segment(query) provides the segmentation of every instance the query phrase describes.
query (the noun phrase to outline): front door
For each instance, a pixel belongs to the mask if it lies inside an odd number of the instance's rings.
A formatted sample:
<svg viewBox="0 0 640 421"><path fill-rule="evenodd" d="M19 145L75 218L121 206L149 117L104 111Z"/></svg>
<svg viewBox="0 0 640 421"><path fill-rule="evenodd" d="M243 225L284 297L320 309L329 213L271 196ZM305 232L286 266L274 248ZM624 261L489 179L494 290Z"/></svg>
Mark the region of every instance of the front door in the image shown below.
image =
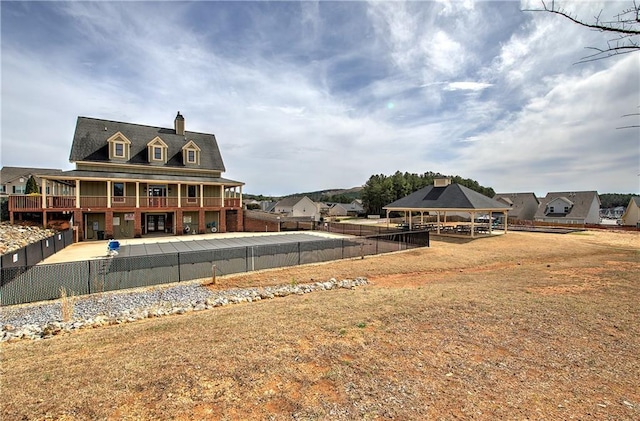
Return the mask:
<svg viewBox="0 0 640 421"><path fill-rule="evenodd" d="M149 203L149 207L165 207L166 205L167 190L166 186L156 185L150 185L148 189Z"/></svg>
<svg viewBox="0 0 640 421"><path fill-rule="evenodd" d="M165 230L165 214L147 214L147 219L146 223L147 227L147 233L164 232Z"/></svg>

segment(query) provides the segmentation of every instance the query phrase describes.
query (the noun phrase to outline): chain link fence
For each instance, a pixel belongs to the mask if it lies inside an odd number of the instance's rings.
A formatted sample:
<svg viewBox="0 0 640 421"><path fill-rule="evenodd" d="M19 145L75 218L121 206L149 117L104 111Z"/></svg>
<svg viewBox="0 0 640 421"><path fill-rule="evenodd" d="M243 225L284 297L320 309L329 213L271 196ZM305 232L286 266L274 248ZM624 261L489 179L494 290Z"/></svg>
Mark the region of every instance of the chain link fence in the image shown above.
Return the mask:
<svg viewBox="0 0 640 421"><path fill-rule="evenodd" d="M416 231L343 239L331 239L303 242L248 246L244 247L163 254L133 257L122 257L43 265L4 268L0 269L0 304L4 306L60 298L63 287L67 295L81 295L206 278L212 277L214 264L217 275L222 275L359 257L429 246L429 233L425 231Z"/></svg>

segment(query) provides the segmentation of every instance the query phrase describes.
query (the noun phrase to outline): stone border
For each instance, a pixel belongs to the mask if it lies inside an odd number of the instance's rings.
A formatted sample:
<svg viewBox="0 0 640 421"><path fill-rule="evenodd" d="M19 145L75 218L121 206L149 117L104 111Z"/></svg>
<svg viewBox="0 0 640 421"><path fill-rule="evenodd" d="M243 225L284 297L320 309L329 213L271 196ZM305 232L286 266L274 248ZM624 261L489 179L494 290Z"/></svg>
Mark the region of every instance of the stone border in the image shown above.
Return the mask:
<svg viewBox="0 0 640 421"><path fill-rule="evenodd" d="M248 303L292 295L301 295L313 292L337 289L351 289L368 284L368 280L362 276L351 280L347 279L339 281L333 278L325 282L318 282L307 284L296 284L271 286L255 288L234 289L219 291L211 291L211 297L201 300L193 301L187 304L173 302L124 310L115 314L100 314L94 317L81 320L61 321L62 313L58 320L42 324L27 324L17 328L6 323L0 330L0 342L11 342L25 339L32 340L46 339L64 333L69 333L75 330L128 323L144 319L200 311L233 304Z"/></svg>

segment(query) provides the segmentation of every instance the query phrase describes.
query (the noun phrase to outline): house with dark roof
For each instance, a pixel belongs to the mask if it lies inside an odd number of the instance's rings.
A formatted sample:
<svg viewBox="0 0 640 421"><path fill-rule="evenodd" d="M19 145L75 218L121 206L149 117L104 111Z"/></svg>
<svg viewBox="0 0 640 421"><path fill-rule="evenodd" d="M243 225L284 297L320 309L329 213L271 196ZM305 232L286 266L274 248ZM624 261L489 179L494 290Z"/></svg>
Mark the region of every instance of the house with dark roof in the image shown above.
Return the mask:
<svg viewBox="0 0 640 421"><path fill-rule="evenodd" d="M225 168L215 134L186 131L184 118L178 111L173 129L84 117L78 117L69 160L77 166L74 170L53 174L38 174L45 187L61 184L72 184L72 192L53 192L44 188L40 200L33 201L18 197L10 198L10 217L12 221L22 212L41 212L45 227L48 219L61 214L71 214L80 239L126 238L157 234L175 234L212 232L242 231L242 182L222 178Z"/></svg>
<svg viewBox="0 0 640 421"><path fill-rule="evenodd" d="M625 226L635 226L640 228L640 196L632 196L628 204L624 213L621 218L621 224Z"/></svg>
<svg viewBox="0 0 640 421"><path fill-rule="evenodd" d="M387 212L387 220L391 211L404 212L409 228L413 228L413 214L420 214L420 224L422 225L425 213L430 214L436 213L437 219L436 228L438 235L446 222L447 214L454 214L465 213L469 215L471 223L469 227L469 232L473 238L476 231L475 221L477 216L483 216L487 218L495 213L502 213L505 219L509 209L506 204L493 199L459 184L451 182L450 178L436 178L433 185L427 186L383 207ZM492 224L488 224L488 232L491 233ZM504 224L505 233L507 228Z"/></svg>
<svg viewBox="0 0 640 421"><path fill-rule="evenodd" d="M509 221L533 221L534 218L540 204L540 202L534 192L529 192L525 193L498 193L492 198L508 206L509 210L507 215Z"/></svg>
<svg viewBox="0 0 640 421"><path fill-rule="evenodd" d="M577 192L549 192L541 201L539 208L535 215L535 221L568 224L600 224L600 200L597 191L579 191Z"/></svg>
<svg viewBox="0 0 640 421"><path fill-rule="evenodd" d="M41 192L42 183L37 174L50 174L61 173L62 169L35 168L4 166L0 171L0 196L4 197L13 194L25 194L26 190L26 185L29 178L33 176Z"/></svg>
<svg viewBox="0 0 640 421"><path fill-rule="evenodd" d="M364 209L361 205L354 201L354 202L348 204L342 203L336 203L331 206L328 211L328 215L333 216L357 216L361 215L365 213Z"/></svg>
<svg viewBox="0 0 640 421"><path fill-rule="evenodd" d="M288 217L295 218L311 218L315 221L318 221L320 217L320 213L317 204L306 196L301 197L299 196L289 196L291 197L286 197L278 201L273 208L272 212Z"/></svg>

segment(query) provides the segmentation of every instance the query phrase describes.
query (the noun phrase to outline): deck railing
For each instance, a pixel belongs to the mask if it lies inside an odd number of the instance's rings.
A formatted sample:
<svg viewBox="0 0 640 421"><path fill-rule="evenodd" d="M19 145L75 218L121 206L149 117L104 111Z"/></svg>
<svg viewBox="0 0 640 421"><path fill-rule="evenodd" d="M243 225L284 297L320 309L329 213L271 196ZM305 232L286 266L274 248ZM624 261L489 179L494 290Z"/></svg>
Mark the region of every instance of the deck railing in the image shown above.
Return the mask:
<svg viewBox="0 0 640 421"><path fill-rule="evenodd" d="M42 211L42 195L11 195L9 198L9 205L10 211ZM159 208L178 207L178 197L153 197L143 196L139 198L139 208ZM58 196L46 195L46 205L47 209L63 209L68 210L76 207L76 196ZM82 196L80 199L80 207L85 208L97 208L95 209L107 208L108 200L106 196ZM111 208L136 208L136 196L119 196L117 197L111 197ZM179 205L183 208L201 208L201 198L182 197ZM218 197L204 197L202 200L203 207L222 207L222 198ZM225 198L224 203L225 207L240 207L240 198Z"/></svg>

